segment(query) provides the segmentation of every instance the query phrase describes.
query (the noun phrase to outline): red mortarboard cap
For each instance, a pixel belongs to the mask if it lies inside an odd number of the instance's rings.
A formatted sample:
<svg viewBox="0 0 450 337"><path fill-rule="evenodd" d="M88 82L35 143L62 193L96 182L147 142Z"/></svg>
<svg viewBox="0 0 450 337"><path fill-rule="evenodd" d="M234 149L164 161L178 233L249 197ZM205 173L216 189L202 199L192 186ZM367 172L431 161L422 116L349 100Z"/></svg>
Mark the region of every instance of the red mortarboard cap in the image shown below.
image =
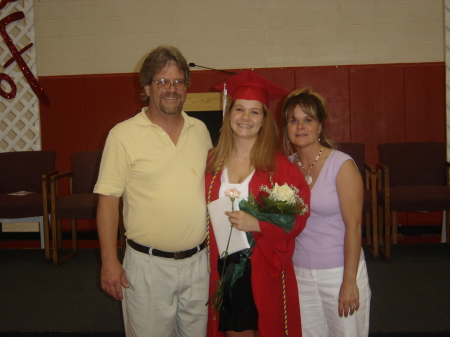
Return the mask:
<svg viewBox="0 0 450 337"><path fill-rule="evenodd" d="M245 71L230 78L214 87L219 90L223 90L225 83L228 94L232 96L233 100L237 99L256 100L262 102L268 107L270 101L284 96L290 93L290 92L251 71Z"/></svg>

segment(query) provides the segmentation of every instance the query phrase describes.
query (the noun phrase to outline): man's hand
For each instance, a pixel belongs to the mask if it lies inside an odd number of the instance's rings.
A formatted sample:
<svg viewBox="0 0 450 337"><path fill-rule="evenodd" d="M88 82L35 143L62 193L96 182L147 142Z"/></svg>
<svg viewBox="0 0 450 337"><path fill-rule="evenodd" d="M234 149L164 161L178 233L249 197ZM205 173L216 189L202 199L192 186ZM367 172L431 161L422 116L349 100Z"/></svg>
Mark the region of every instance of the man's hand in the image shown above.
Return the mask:
<svg viewBox="0 0 450 337"><path fill-rule="evenodd" d="M128 282L126 278L125 271L122 266L118 260L117 261L102 264L101 273L101 283L102 289L110 295L117 300L123 300L123 294L122 287L129 288Z"/></svg>

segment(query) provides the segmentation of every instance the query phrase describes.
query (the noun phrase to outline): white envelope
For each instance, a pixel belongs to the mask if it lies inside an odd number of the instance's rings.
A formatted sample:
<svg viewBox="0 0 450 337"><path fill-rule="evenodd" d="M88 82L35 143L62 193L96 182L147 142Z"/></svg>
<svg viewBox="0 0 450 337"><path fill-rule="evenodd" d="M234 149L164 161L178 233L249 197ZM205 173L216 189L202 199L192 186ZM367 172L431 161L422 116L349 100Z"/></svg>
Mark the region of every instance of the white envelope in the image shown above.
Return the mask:
<svg viewBox="0 0 450 337"><path fill-rule="evenodd" d="M220 256L226 249L231 228L232 228L230 241L228 248L228 255L250 247L247 238L246 233L235 228L233 230L227 216L223 212L232 210L232 203L229 197L223 197L211 202L208 206L208 208ZM238 204L239 200L237 197L234 203L235 210L239 210Z"/></svg>

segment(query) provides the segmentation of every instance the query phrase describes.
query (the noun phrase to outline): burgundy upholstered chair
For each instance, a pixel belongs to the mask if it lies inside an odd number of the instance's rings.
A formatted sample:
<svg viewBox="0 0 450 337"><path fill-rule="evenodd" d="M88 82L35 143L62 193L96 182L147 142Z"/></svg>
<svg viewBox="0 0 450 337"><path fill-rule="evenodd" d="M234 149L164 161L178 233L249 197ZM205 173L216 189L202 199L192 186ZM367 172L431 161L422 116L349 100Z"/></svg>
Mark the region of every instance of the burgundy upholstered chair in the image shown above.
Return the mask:
<svg viewBox="0 0 450 337"><path fill-rule="evenodd" d="M397 234L397 211L408 212L421 212L444 211L446 216L446 222L447 244L450 240L450 212L450 188L447 184L447 172L449 165L446 160L446 144L442 142L406 142L402 143L386 143L378 145L380 163L377 166L378 180L378 204L384 211L384 246L382 250L386 259L390 260L391 228L391 224L394 244Z"/></svg>
<svg viewBox="0 0 450 337"><path fill-rule="evenodd" d="M45 248L45 255L48 260L50 256L49 241L49 199L48 195L49 181L49 175L56 174L55 167L55 162L56 152L52 151L25 151L21 152L10 152L0 153L0 222L4 223L9 222L40 222L41 248ZM20 196L9 195L20 191L32 192L32 193Z"/></svg>
<svg viewBox="0 0 450 337"><path fill-rule="evenodd" d="M373 257L376 261L378 258L378 228L376 194L376 173L375 168L365 163L365 145L362 143L341 142L337 144L337 149L351 156L355 162L363 178L364 186L364 190L363 211L365 214L365 223L366 229L365 233L366 237L366 242Z"/></svg>
<svg viewBox="0 0 450 337"><path fill-rule="evenodd" d="M95 219L97 210L98 195L92 192L97 180L102 153L100 150L74 153L72 156L72 171L67 172L52 176L50 180L51 188L51 206L52 230L53 264L56 266L77 254L77 232L76 219ZM59 254L62 248L61 218L71 219L72 245L72 252L60 259ZM69 178L69 195L60 197L59 194L59 181L64 178Z"/></svg>

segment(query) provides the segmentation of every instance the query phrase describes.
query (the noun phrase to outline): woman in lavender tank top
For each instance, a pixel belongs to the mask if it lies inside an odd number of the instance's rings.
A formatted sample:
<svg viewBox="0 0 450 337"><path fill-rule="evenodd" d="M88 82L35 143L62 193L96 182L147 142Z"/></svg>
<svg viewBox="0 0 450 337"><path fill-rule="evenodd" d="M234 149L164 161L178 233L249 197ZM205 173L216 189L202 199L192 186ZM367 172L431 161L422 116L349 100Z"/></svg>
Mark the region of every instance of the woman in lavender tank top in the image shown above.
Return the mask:
<svg viewBox="0 0 450 337"><path fill-rule="evenodd" d="M326 100L310 88L293 91L287 98L283 108L284 134L285 151L291 161L297 165L300 174L304 176L311 190L311 214L302 233L297 237L293 259L299 291L303 337L334 336L368 336L370 303L371 293L368 280L367 270L361 245L361 226L363 195L363 187L362 178L353 160L347 155L334 149L334 143L327 137L324 124L328 115Z"/></svg>

